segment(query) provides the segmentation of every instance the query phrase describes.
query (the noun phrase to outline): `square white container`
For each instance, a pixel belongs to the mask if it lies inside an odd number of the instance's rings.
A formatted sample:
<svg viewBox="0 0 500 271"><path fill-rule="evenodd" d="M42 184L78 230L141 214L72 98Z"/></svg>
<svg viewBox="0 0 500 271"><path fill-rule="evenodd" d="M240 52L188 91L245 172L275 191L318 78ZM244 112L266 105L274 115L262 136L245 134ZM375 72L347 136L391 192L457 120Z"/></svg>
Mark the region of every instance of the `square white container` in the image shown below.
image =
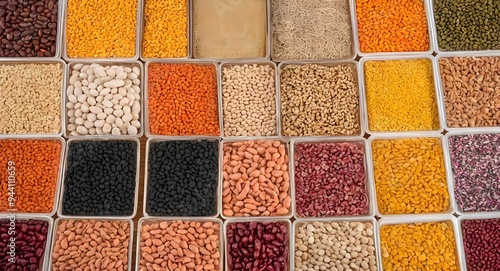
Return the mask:
<svg viewBox="0 0 500 271"><path fill-rule="evenodd" d="M356 0L350 0L351 6L351 13L353 28L353 32L355 47L359 56L363 57L370 56L392 56L397 55L401 56L416 55L420 55L424 54L427 55L431 55L435 50L434 45L436 42L436 35L434 25L431 0L422 0L424 3L426 19L427 19L427 26L429 38L429 49L426 51L399 52L385 52L367 53L361 52L359 40L358 26L357 22L356 9Z"/></svg>
<svg viewBox="0 0 500 271"><path fill-rule="evenodd" d="M52 255L57 239L58 227L59 223L63 220L73 220L77 221L86 220L93 220L105 222L116 222L114 221L120 222L124 221L129 223L129 235L128 242L129 240L128 252L126 256L128 256L128 264L127 262L128 267L127 271L132 271L132 257L134 234L134 222L130 219L125 219L106 217L87 217L83 218L58 218L55 220L52 234L51 238L52 238L50 253L47 258L48 258L48 262L45 270L52 270L52 266L53 262Z"/></svg>
<svg viewBox="0 0 500 271"><path fill-rule="evenodd" d="M500 214L496 213L498 214L485 214L469 215L459 216L457 219L458 229L456 237L458 239L460 246L462 249L462 256L460 260L460 263L463 268L462 269L463 271L467 271L468 270L467 265L467 259L465 250L464 246L463 229L462 223L466 220L477 220L496 219L500 219ZM479 241L481 240L476 240Z"/></svg>
<svg viewBox="0 0 500 271"><path fill-rule="evenodd" d="M66 148L66 144L65 140L61 137L57 137L49 138L51 137L43 138L28 138L22 137L24 138L12 137L7 137L5 138L0 138L0 140L21 140L54 141L59 141L61 144L61 149L59 162L59 166L58 175L56 183L54 190L54 201L52 211L48 213L23 213L17 212L17 214L24 216L36 216L40 215L45 216L53 216L56 212L58 207L59 201L59 194L62 184L62 178L65 158ZM0 215L6 215L11 212L0 212ZM16 183L20 180L16 179Z"/></svg>
<svg viewBox="0 0 500 271"><path fill-rule="evenodd" d="M321 61L353 61L356 57L356 56L359 51L359 46L357 42L357 29L355 13L355 5L353 5L355 0L344 0L349 3L347 3L349 14L350 29L351 37L350 41L351 43L351 54L345 57L330 59L313 59L315 60L307 59L282 59L275 57L273 44L274 36L273 20L272 19L273 15L272 8L272 3L271 6L271 12L270 17L268 23L270 26L271 31L270 34L270 53L272 61L277 62L287 62L291 63L295 62L310 61L314 62Z"/></svg>
<svg viewBox="0 0 500 271"><path fill-rule="evenodd" d="M41 138L42 137L53 137L62 135L66 125L64 121L64 112L65 108L64 99L64 87L66 84L66 63L60 59L54 58L45 58L41 57L36 59L30 58L32 59L27 59L21 58L13 60L0 60L0 65L8 65L31 64L60 64L61 66L62 77L61 86L61 94L60 121L61 119L59 132L56 134L0 134L0 138L8 137L7 138L15 136L18 137L25 137L30 138L37 137Z"/></svg>
<svg viewBox="0 0 500 271"><path fill-rule="evenodd" d="M381 250L381 241L380 232L382 227L388 225L423 223L451 222L454 232L457 260L459 266L458 270L462 271L466 271L466 270L462 263L464 256L463 248L460 241L460 230L458 225L457 220L453 215L428 215L426 216L414 217L394 218L384 218L378 221L378 225L376 233L375 232L377 250L379 251L380 255L380 271L384 270L383 265L383 259Z"/></svg>
<svg viewBox="0 0 500 271"><path fill-rule="evenodd" d="M228 244L227 233L227 229L229 225L233 223L258 222L262 223L263 222L280 222L286 224L288 231L288 261L287 259L288 266L286 270L292 270L293 262L292 258L294 257L293 244L294 239L292 235L293 233L292 223L289 219L285 219L276 217L268 217L250 218L233 218L226 220L225 219L223 233L224 231L224 237L225 255L225 265L224 271L233 271L229 267L228 258L228 254L230 248Z"/></svg>
<svg viewBox="0 0 500 271"><path fill-rule="evenodd" d="M372 181L372 179L368 177L368 151L367 140L362 137L334 137L332 138L323 138L319 139L309 138L295 139L291 141L290 146L290 175L291 187L293 198L292 204L295 218L300 220L327 221L353 219L355 220L366 216L373 217L375 214L375 203L376 201L374 196L374 185L368 183ZM295 148L297 144L302 144L305 143L348 143L355 144L363 148L364 154L364 159L365 181L366 182L365 187L366 194L368 198L367 202L368 206L368 213L363 215L351 216L347 215L337 216L315 217L302 217L297 214L296 199L297 199L295 183Z"/></svg>
<svg viewBox="0 0 500 271"><path fill-rule="evenodd" d="M378 247L376 237L379 233L378 224L377 220L372 216L369 217L365 216L359 216L361 217L329 218L315 218L299 219L294 221L292 229L293 252L291 258L291 267L295 269L295 251L296 253L295 244L295 238L298 226L303 223L308 223L319 222L323 223L334 222L370 222L373 226L373 234L372 236L374 244L376 261L378 271L382 271L381 255L381 251Z"/></svg>
<svg viewBox="0 0 500 271"><path fill-rule="evenodd" d="M135 61L139 59L141 46L142 26L142 19L143 17L142 10L143 5L142 0L137 0L136 24L135 45L135 53L133 57L118 57L84 58L76 58L68 56L67 49L66 34L67 30L68 4L68 0L64 1L60 1L63 3L63 9L62 20L59 21L60 26L62 35L61 42L61 55L64 60L68 62L97 61L103 60L124 61ZM84 9L82 12L86 12ZM120 42L119 40L115 42Z"/></svg>
<svg viewBox="0 0 500 271"><path fill-rule="evenodd" d="M52 233L53 225L54 221L52 217L48 216L42 216L34 215L36 216L28 215L17 215L16 213L16 224L20 221L37 220L48 222L46 239L46 243L44 248L44 252L41 258L40 259L40 270L50 270L49 268L49 264L51 256L52 251L51 246L52 248L51 240L52 242ZM2 217L4 216L0 217L3 219L8 219L8 217ZM17 251L20 248L16 248ZM16 230L17 228L19 226L16 226Z"/></svg>
<svg viewBox="0 0 500 271"><path fill-rule="evenodd" d="M361 68L360 64L356 61L350 60L330 60L326 61L290 61L282 62L278 65L277 72L277 94L278 92L277 100L278 98L277 104L278 114L280 118L279 123L279 135L288 138L301 138L305 136L283 136L282 114L281 101L281 73L284 68L291 65L297 66L302 65L316 64L321 66L332 67L343 65L350 67L354 74L354 77L357 85L358 91L359 110L358 115L360 130L358 134L353 136L363 136L365 133L365 127L364 123L367 123L364 111L365 110L363 105L365 100L366 100L363 89L364 79L361 73ZM349 135L322 135L320 136L306 136L309 137L319 138L338 137L345 137Z"/></svg>
<svg viewBox="0 0 500 271"><path fill-rule="evenodd" d="M271 7L270 0L257 0L260 1L266 1L266 19L267 23L266 32L266 53L264 57L248 58L242 58L234 59L228 58L224 59L218 58L197 58L194 43L194 18L193 14L194 6L195 5L193 1L206 1L204 0L190 0L189 11L189 37L189 43L190 49L188 50L190 53L190 58L199 60L216 62L239 61L265 61L270 59L271 51L271 27L270 23L271 11ZM222 2L216 1L224 7L228 6L230 7L241 4L241 0L228 0L230 1L223 0Z"/></svg>
<svg viewBox="0 0 500 271"><path fill-rule="evenodd" d="M67 141L67 145L65 154L62 179L61 180L60 189L59 203L57 211L57 215L59 218L76 219L90 219L90 217L93 217L101 219L107 218L118 219L130 219L134 218L137 212L138 202L139 187L140 165L140 143L139 139L135 138L106 137L93 137L91 138L72 138ZM88 141L111 141L109 140L131 141L136 143L137 152L136 171L135 181L134 200L134 205L132 214L125 216L87 216L65 215L63 212L64 196L64 192L68 162L67 160L70 147L73 142Z"/></svg>
<svg viewBox="0 0 500 271"><path fill-rule="evenodd" d="M144 116L143 125L145 132L146 137L151 138L163 138L161 139L177 138L181 137L185 139L213 138L221 138L221 132L217 136L209 135L164 135L152 134L150 130L149 119L149 103L148 96L149 64L183 64L206 65L213 65L215 68L217 81L220 77L220 70L216 62L211 61L199 60L188 60L166 60L150 61L146 62L143 74L144 74L143 84L143 111ZM222 109L221 98L219 95L220 92L219 89L217 91L218 95L217 99L218 117L219 126L220 132L223 129L222 124ZM219 88L219 83L220 82L216 82L218 88Z"/></svg>
<svg viewBox="0 0 500 271"><path fill-rule="evenodd" d="M443 134L433 133L428 133L426 134L412 135L406 134L402 134L390 136L371 136L367 141L367 154L368 174L370 182L368 182L372 185L371 196L374 200L373 202L376 216L382 218L401 219L405 217L414 217L416 218L437 215L450 215L454 214L456 207L454 197L453 184L450 178L450 169L447 165L447 153L445 150L447 147ZM445 174L447 187L449 198L448 200L449 204L448 210L439 212L426 213L414 214L416 213L402 214L382 214L378 208L378 204L376 188L376 182L374 174L375 170L373 160L372 142L376 140L389 140L407 138L423 138L421 137L432 138L436 138L440 140L443 156L443 166L445 170Z"/></svg>
<svg viewBox="0 0 500 271"><path fill-rule="evenodd" d="M441 98L440 102L443 113L442 112L443 117L442 121L445 131L464 131L468 132L481 131L488 131L492 129L499 127L497 126L471 127L449 127L446 115L445 94L445 87L441 78L441 72L439 62L440 59L445 58L451 58L456 57L460 58L469 57L495 57L500 58L500 49L498 54L491 52L482 53L480 52L461 52L441 53L437 55L434 62L435 80L439 90L439 95Z"/></svg>
<svg viewBox="0 0 500 271"><path fill-rule="evenodd" d="M290 141L279 137L245 137L247 138L229 139L223 139L220 145L219 153L220 157L219 164L219 206L220 214L223 220L237 220L246 219L250 220L253 219L261 219L263 218L273 220L279 220L288 219L292 218L295 212L294 208L295 196L292 190L292 173L291 169L293 162L293 158L290 153ZM282 142L285 146L285 151L289 158L288 167L288 173L290 176L290 186L288 194L291 200L289 211L288 215L276 216L247 216L239 217L233 216L229 217L223 214L224 209L223 196L223 185L224 181L223 179L224 165L223 161L224 155L224 145L228 143L241 142L247 141L249 140L278 140Z"/></svg>
<svg viewBox="0 0 500 271"><path fill-rule="evenodd" d="M444 149L446 159L445 160L446 165L449 184L454 191L455 185L454 174L452 165L450 145L450 137L459 136L471 135L482 134L500 134L500 131L497 129L492 129L488 130L484 129L474 131L459 131L461 132L456 131L448 132L444 137L444 146L443 151ZM459 216L466 215L464 216L476 215L489 217L490 216L500 216L500 210L494 211L470 212L464 212L460 207L455 196L453 196L453 202L455 207L455 211Z"/></svg>
<svg viewBox="0 0 500 271"><path fill-rule="evenodd" d="M187 59L191 58L191 30L190 26L191 14L190 0L185 0L186 2L187 19L186 23L187 45L187 54L185 57L175 58L148 58L144 56L144 48L143 44L144 38L144 29L146 26L145 18L146 14L146 7L148 0L142 0L141 9L141 18L140 16L141 24L140 22L141 27L139 35L140 59L143 62L158 61L164 59ZM168 17L168 14L165 15Z"/></svg>
<svg viewBox="0 0 500 271"><path fill-rule="evenodd" d="M58 9L57 19L56 36L56 40L54 41L55 47L55 52L54 56L50 57L0 57L0 62L7 61L17 61L21 60L28 61L32 62L38 60L45 60L58 59L58 61L61 57L62 36L63 29L62 25L63 13L64 5L65 1L58 1L57 7Z"/></svg>
<svg viewBox="0 0 500 271"><path fill-rule="evenodd" d="M165 221L168 222L172 222L176 220L186 221L201 222L211 222L216 223L220 225L219 240L219 250L220 254L219 261L219 267L218 271L223 271L224 260L225 254L224 250L225 240L225 235L223 232L225 229L221 220L217 218L211 218L189 217L173 217L169 218L147 217L142 217L138 222L137 236L136 243L136 259L135 270L139 271L140 269L141 251L140 247L141 237L141 233L143 224L153 222L161 222Z"/></svg>
<svg viewBox="0 0 500 271"><path fill-rule="evenodd" d="M107 60L95 61L89 60L77 61L68 63L66 69L65 82L63 94L64 116L64 120L65 124L64 128L64 136L67 138L92 138L97 137L112 136L111 134L107 135L77 135L79 136L70 135L71 133L67 128L69 122L69 118L67 113L69 109L65 106L68 102L67 90L70 85L69 80L72 74L72 68L77 64L82 64L86 65L99 64L102 66L110 66L117 65L115 66L134 67L138 67L141 74L139 78L141 82L139 87L141 92L140 94L141 100L140 99L141 111L139 114L139 120L141 123L141 127L138 131L138 134L134 136L128 135L119 135L119 137L135 137L140 138L144 133L144 82L145 78L144 72L143 63L139 61L121 61L111 60Z"/></svg>
<svg viewBox="0 0 500 271"><path fill-rule="evenodd" d="M463 53L468 55L478 53L484 53L490 55L496 55L500 54L500 49L494 50L488 50L466 51L448 51L442 50L439 46L437 28L435 21L435 15L434 17L435 12L434 7L434 2L437 0L427 0L431 3L428 4L428 17L431 23L432 30L434 34L433 44L434 50L438 55L442 54L451 53ZM495 2L496 0L492 1Z"/></svg>
<svg viewBox="0 0 500 271"><path fill-rule="evenodd" d="M218 141L218 164L220 164L222 160L222 156L220 152L220 140L215 138L209 137L188 138L180 137L172 137L174 138L165 139L149 138L146 143L145 166L144 185L143 204L143 211L144 217L151 217L164 218L168 217L169 221L173 218L169 216L161 216L149 214L147 210L148 187L149 177L149 154L150 148L152 143L158 142L171 141L200 141L204 140L211 141ZM209 216L191 217L196 219L207 218L217 218L221 212L219 203L222 199L221 194L221 182L222 176L220 170L220 166L217 166L218 172L216 194L216 211L213 215ZM184 221L186 217L179 217Z"/></svg>
<svg viewBox="0 0 500 271"><path fill-rule="evenodd" d="M363 57L359 62L359 78L362 94L363 99L362 103L364 118L364 128L365 132L372 135L395 134L406 134L411 135L431 133L439 133L443 131L443 124L445 121L445 115L444 110L442 107L443 103L442 99L444 98L440 95L438 79L439 73L435 68L435 58L431 55L408 55L406 56L390 56L368 57ZM364 67L365 62L372 61L382 61L405 60L425 60L425 59L430 61L433 69L433 73L434 89L436 100L436 105L438 112L438 117L440 124L439 129L435 130L407 131L388 131L390 132L371 131L369 124L368 109L367 100L367 93L365 84Z"/></svg>
<svg viewBox="0 0 500 271"><path fill-rule="evenodd" d="M276 116L276 134L270 136L279 136L281 128L280 119L279 112L280 114L279 105L279 97L280 93L278 85L277 66L275 62L269 61L240 61L236 62L223 62L219 64L218 81L219 112L219 118L221 123L221 134L223 138L244 138L244 136L225 136L224 131L224 119L223 100L223 96L224 92L222 84L223 80L223 68L230 68L236 66L242 66L246 64L249 66L256 64L259 66L268 66L274 70L275 78L275 84Z"/></svg>

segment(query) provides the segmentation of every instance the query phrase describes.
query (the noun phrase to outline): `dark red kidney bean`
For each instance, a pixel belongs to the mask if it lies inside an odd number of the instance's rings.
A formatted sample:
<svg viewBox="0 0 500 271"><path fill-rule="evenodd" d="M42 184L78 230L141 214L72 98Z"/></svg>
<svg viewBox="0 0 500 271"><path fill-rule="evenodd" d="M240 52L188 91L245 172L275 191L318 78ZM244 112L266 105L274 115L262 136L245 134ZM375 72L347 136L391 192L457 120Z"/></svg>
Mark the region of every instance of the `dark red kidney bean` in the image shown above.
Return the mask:
<svg viewBox="0 0 500 271"><path fill-rule="evenodd" d="M289 244L288 243L288 228L286 223L280 222L259 222L254 221L250 222L239 222L231 223L227 228L227 233L228 261L229 271L252 270L263 271L267 270L280 271L285 270L287 265Z"/></svg>
<svg viewBox="0 0 500 271"><path fill-rule="evenodd" d="M466 220L462 221L462 233L467 267L467 271L500 270L500 219L485 219L481 220Z"/></svg>

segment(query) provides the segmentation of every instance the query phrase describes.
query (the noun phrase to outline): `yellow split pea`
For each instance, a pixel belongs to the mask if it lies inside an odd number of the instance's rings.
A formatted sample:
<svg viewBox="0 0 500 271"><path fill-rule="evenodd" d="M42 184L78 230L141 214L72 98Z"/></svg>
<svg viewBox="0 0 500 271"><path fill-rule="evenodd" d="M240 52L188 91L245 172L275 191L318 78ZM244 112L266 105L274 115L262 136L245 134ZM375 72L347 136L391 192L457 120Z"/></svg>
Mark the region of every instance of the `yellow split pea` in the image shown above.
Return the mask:
<svg viewBox="0 0 500 271"><path fill-rule="evenodd" d="M441 144L439 138L405 138L401 139L377 140L372 141L372 155L378 208L381 214L410 214L444 212L450 209L450 204Z"/></svg>
<svg viewBox="0 0 500 271"><path fill-rule="evenodd" d="M415 131L436 130L440 127L433 75L432 62L428 59L413 59L409 60L367 61L364 65L365 87L369 129L372 131L382 132L399 131Z"/></svg>
<svg viewBox="0 0 500 271"><path fill-rule="evenodd" d="M386 225L380 227L380 232L382 259L383 270L388 271L394 271L405 270L409 271L426 270L457 271L459 270L455 238L451 222L439 222L431 223L426 223Z"/></svg>
<svg viewBox="0 0 500 271"><path fill-rule="evenodd" d="M67 56L73 58L119 58L117 57L130 58L136 54L137 0L68 0L66 30Z"/></svg>
<svg viewBox="0 0 500 271"><path fill-rule="evenodd" d="M145 0L144 26L143 47L143 56L146 58L178 58L187 57L188 54L187 49L188 44L187 29L187 0Z"/></svg>

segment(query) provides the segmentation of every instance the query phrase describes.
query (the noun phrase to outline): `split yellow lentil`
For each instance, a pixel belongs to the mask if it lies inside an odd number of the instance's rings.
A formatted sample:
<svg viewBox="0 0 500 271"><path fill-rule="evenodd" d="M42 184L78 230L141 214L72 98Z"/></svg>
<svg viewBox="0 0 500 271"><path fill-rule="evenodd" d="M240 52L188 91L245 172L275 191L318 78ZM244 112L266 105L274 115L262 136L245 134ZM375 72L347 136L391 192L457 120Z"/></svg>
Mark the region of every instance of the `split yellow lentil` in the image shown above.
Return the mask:
<svg viewBox="0 0 500 271"><path fill-rule="evenodd" d="M188 44L187 29L187 0L145 0L144 22L143 53L144 58L177 58L188 57L187 48Z"/></svg>
<svg viewBox="0 0 500 271"><path fill-rule="evenodd" d="M371 131L383 132L404 131L421 131L436 130L440 127L433 75L432 64L429 59L413 59L409 60L369 61L364 63L365 89L367 102L368 124Z"/></svg>
<svg viewBox="0 0 500 271"><path fill-rule="evenodd" d="M439 138L404 138L400 139L393 139L373 140L372 145L372 155L374 170L374 178L376 189L378 208L381 214L410 214L444 212L450 209L450 203L441 144Z"/></svg>
<svg viewBox="0 0 500 271"><path fill-rule="evenodd" d="M124 57L129 58L134 56L136 52L137 0L68 0L66 32L67 53L69 57L76 58L109 58Z"/></svg>
<svg viewBox="0 0 500 271"><path fill-rule="evenodd" d="M458 271L459 267L456 249L456 243L453 229L453 225L448 221L443 222L434 222L407 224L385 225L380 227L380 233L383 271L397 271L404 270L408 271L427 270Z"/></svg>

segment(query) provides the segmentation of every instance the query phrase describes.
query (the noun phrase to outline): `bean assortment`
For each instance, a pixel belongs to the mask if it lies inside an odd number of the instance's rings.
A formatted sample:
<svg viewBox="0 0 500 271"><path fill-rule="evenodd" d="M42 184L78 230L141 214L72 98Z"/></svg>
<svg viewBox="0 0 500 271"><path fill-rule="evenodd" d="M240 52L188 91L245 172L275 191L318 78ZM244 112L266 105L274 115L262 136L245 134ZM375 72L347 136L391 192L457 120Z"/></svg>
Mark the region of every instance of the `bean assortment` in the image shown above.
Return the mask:
<svg viewBox="0 0 500 271"><path fill-rule="evenodd" d="M39 271L43 271L44 260L44 256L46 252L46 246L49 228L49 224L48 221L31 219L27 220L15 219L14 222L10 219L0 219L0 266L2 266L2 270L9 271L22 270Z"/></svg>
<svg viewBox="0 0 500 271"><path fill-rule="evenodd" d="M391 271L403 269L414 270L432 270L455 271L460 270L457 253L455 237L452 224L448 221L442 222L434 222L386 225L381 226L380 231L380 238L383 270Z"/></svg>
<svg viewBox="0 0 500 271"><path fill-rule="evenodd" d="M229 217L268 216L285 216L291 213L290 180L288 168L289 158L286 144L277 140L251 140L227 143L223 145L223 168L222 166L223 184L222 200L223 206L223 215Z"/></svg>
<svg viewBox="0 0 500 271"><path fill-rule="evenodd" d="M364 65L365 88L369 130L379 132L414 131L438 130L440 126L433 76L432 64L430 59L412 59L408 60L367 61Z"/></svg>
<svg viewBox="0 0 500 271"><path fill-rule="evenodd" d="M473 271L500 270L500 252L498 249L498 245L500 241L500 219L480 219L463 220L461 224L464 246L467 270Z"/></svg>
<svg viewBox="0 0 500 271"><path fill-rule="evenodd" d="M134 210L137 167L137 155L138 143L134 141L122 140L111 140L91 141L75 141L68 143L68 153L66 159L66 168L64 182L64 191L62 201L62 214L77 216L131 216Z"/></svg>
<svg viewBox="0 0 500 271"><path fill-rule="evenodd" d="M377 270L374 236L374 225L370 222L347 222L317 222L297 223L295 231L295 270L301 270L305 271L312 270L354 270L373 271Z"/></svg>
<svg viewBox="0 0 500 271"><path fill-rule="evenodd" d="M58 182L63 143L58 140L33 140L29 139L15 140L8 140L0 140L0 164L4 166L6 170L0 172L1 183L0 212L6 212L13 207L19 212L32 213L50 213L53 211ZM15 201L12 203L16 206L11 206L9 191L13 184L15 188ZM14 172L15 179L20 181L9 182L10 172Z"/></svg>
<svg viewBox="0 0 500 271"><path fill-rule="evenodd" d="M229 269L233 271L254 270L265 270L282 271L291 269L288 265L289 255L289 230L288 225L284 222L261 222L254 221L250 222L236 222L228 224L226 233L227 241L227 261Z"/></svg>
<svg viewBox="0 0 500 271"><path fill-rule="evenodd" d="M500 18L498 15L500 8L500 2L492 0L483 1L455 0L436 0L434 3L434 11L439 49L446 51L465 51L488 50L500 50Z"/></svg>
<svg viewBox="0 0 500 271"><path fill-rule="evenodd" d="M222 247L220 237L221 227L220 223L208 221L188 221L177 220L173 221L162 221L150 222L144 221L140 233L140 250L139 271L174 270L219 270L222 264L221 259L221 249Z"/></svg>
<svg viewBox="0 0 500 271"><path fill-rule="evenodd" d="M331 66L313 64L289 65L282 67L280 78L282 136L309 136L332 135L360 135L359 102L359 94L357 84L356 69L347 64L342 64Z"/></svg>
<svg viewBox="0 0 500 271"><path fill-rule="evenodd" d="M447 58L440 58L439 63L446 114L447 126L452 128L467 127L488 127L500 125L500 100L497 96L498 91L500 91L500 57L451 57Z"/></svg>
<svg viewBox="0 0 500 271"><path fill-rule="evenodd" d="M149 147L148 168L147 195L146 210L149 215L162 216L214 216L217 214L218 164L218 141L209 141L205 140L195 141L177 141L159 141L151 142Z"/></svg>
<svg viewBox="0 0 500 271"><path fill-rule="evenodd" d="M0 2L0 57L53 57L56 55L58 23L58 12L59 0L49 0L39 1L31 0L27 1L9 0L4 0Z"/></svg>
<svg viewBox="0 0 500 271"><path fill-rule="evenodd" d="M148 69L148 94L149 128L151 134L160 135L220 135L218 108L217 78L215 65L209 64L177 64L151 63Z"/></svg>
<svg viewBox="0 0 500 271"><path fill-rule="evenodd" d="M455 197L459 209L464 212L500 211L500 191L498 188L498 181L500 177L500 171L498 166L500 147L500 135L496 134L475 134L471 135L464 135L450 136L449 141L450 157L454 180L454 187Z"/></svg>
<svg viewBox="0 0 500 271"><path fill-rule="evenodd" d="M130 229L131 222L124 220L87 220L63 219L55 226L56 234L51 255L52 261L51 270L55 271L76 270L110 270L123 271L128 270L129 262L129 247L131 235Z"/></svg>
<svg viewBox="0 0 500 271"><path fill-rule="evenodd" d="M402 138L400 139L380 139L372 141L372 148L374 177L379 213L384 214L410 214L446 212L451 209L443 157L443 152L439 138Z"/></svg>
<svg viewBox="0 0 500 271"><path fill-rule="evenodd" d="M276 96L275 71L273 67L269 65L245 64L243 65L236 65L222 68L222 93L224 133L225 136L268 136L277 135L276 110Z"/></svg>
<svg viewBox="0 0 500 271"><path fill-rule="evenodd" d="M61 125L62 73L63 75L62 65L58 63L42 64L25 64L18 63L14 64L0 64L0 71L0 116L0 134L58 134L61 130Z"/></svg>
<svg viewBox="0 0 500 271"><path fill-rule="evenodd" d="M298 216L307 217L344 216L364 215L368 214L369 202L366 188L367 184L366 179L364 153L364 147L355 143L345 142L340 143L296 143L294 152L296 212Z"/></svg>

